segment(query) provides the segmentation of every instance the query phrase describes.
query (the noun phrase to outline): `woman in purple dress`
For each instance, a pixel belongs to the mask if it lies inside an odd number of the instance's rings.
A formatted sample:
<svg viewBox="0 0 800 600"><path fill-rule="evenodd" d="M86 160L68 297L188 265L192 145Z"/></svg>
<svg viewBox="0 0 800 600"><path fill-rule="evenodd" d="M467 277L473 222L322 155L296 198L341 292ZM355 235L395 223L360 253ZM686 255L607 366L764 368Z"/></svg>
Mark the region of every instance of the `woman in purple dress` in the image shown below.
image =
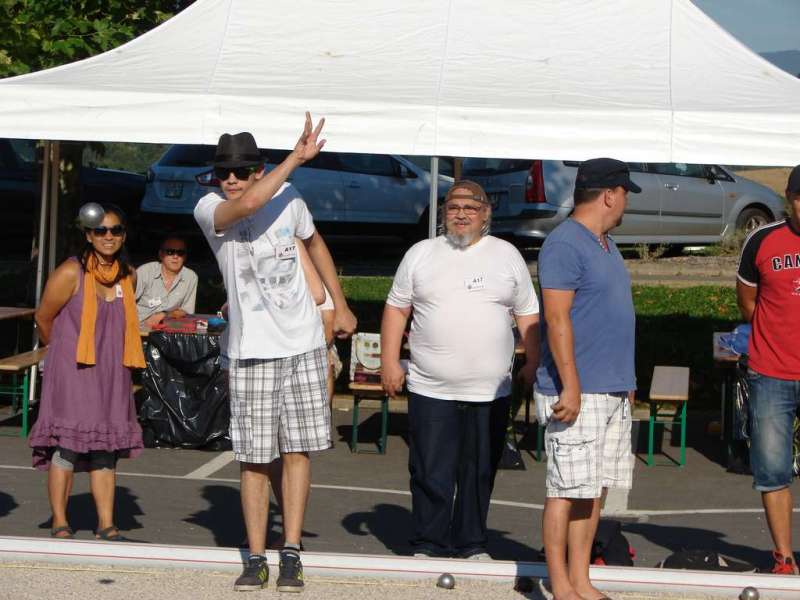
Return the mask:
<svg viewBox="0 0 800 600"><path fill-rule="evenodd" d="M52 537L71 538L74 534L67 521L67 504L75 471L88 470L98 518L96 538L118 542L124 539L115 525L113 515L116 461L120 457L133 457L141 453L143 445L132 396L131 369L144 367L134 293L136 271L127 263L124 245L126 232L124 213L117 207L107 204L101 226L86 230L86 244L79 257L66 260L50 275L35 317L41 342L48 345L39 414L28 441L33 450L33 464L37 469L48 470L47 488L52 512Z"/></svg>

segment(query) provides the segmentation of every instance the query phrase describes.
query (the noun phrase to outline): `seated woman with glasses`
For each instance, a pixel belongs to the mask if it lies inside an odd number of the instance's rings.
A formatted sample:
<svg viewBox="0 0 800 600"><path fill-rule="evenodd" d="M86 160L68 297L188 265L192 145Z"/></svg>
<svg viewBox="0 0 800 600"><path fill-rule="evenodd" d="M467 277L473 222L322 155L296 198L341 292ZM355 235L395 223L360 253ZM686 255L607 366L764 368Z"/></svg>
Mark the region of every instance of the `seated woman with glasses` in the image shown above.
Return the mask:
<svg viewBox="0 0 800 600"><path fill-rule="evenodd" d="M137 269L136 299L139 322L146 327L151 327L161 322L166 316L178 317L193 313L195 306L198 278L195 272L184 266L187 258L187 243L182 237L169 236L163 240L158 253L159 260L144 264Z"/></svg>
<svg viewBox="0 0 800 600"><path fill-rule="evenodd" d="M52 513L51 537L72 538L74 534L67 521L67 504L75 471L89 471L91 489L97 512L96 538L111 541L124 541L114 521L115 472L118 457L135 457L143 450L142 433L137 420L131 389L131 370L145 367L134 295L136 272L127 260L124 246L126 231L124 213L113 205L104 205L105 214L99 226L85 230L86 244L78 257L69 258L50 275L35 315L40 342L48 347L38 417L28 441L33 450L33 466L48 471L47 487Z"/></svg>

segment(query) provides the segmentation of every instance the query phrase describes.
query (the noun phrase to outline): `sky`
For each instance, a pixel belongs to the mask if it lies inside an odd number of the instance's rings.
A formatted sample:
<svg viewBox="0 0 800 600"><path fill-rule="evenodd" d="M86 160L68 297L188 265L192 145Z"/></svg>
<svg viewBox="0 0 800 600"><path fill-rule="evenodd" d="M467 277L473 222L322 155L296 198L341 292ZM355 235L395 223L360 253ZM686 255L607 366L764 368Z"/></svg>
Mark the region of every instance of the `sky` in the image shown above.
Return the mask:
<svg viewBox="0 0 800 600"><path fill-rule="evenodd" d="M695 4L724 28L745 44L758 53L791 50L800 50L800 0L692 0Z"/></svg>

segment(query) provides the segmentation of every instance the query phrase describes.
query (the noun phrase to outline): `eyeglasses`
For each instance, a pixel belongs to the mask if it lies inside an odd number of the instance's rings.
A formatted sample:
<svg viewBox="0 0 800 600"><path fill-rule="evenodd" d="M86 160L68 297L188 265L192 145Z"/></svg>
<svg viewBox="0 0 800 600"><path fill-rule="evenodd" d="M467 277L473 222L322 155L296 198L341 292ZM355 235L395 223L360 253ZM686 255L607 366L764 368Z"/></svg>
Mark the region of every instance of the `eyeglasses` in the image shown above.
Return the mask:
<svg viewBox="0 0 800 600"><path fill-rule="evenodd" d="M467 205L447 204L445 207L446 213L449 215L456 215L460 212L463 211L464 214L469 217L477 215L479 211L483 208L483 205L478 206L472 205Z"/></svg>
<svg viewBox="0 0 800 600"><path fill-rule="evenodd" d="M168 256L175 256L184 257L187 253L187 249L169 248L161 248L161 252Z"/></svg>
<svg viewBox="0 0 800 600"><path fill-rule="evenodd" d="M92 232L95 236L100 237L104 237L109 231L115 237L119 237L124 234L126 230L123 225L115 225L111 227L101 226L97 227L88 229L87 230Z"/></svg>
<svg viewBox="0 0 800 600"><path fill-rule="evenodd" d="M259 164L254 166L240 167L214 167L213 171L214 177L222 181L227 180L230 173L232 173L237 180L247 180L251 174L255 173L260 168Z"/></svg>

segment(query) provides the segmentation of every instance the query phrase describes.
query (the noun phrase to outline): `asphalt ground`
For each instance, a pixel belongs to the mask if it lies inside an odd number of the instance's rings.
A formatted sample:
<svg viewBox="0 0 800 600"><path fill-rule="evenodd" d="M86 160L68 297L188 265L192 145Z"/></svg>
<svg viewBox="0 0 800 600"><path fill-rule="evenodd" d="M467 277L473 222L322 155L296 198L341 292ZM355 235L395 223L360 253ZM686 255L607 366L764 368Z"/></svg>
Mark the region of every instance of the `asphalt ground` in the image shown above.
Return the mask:
<svg viewBox="0 0 800 600"><path fill-rule="evenodd" d="M687 548L707 549L763 567L769 565L770 540L758 494L752 490L750 476L728 473L721 464L721 443L717 437L698 434L691 437L685 468L678 468L661 454L655 467L646 467L641 455L637 458L632 492L610 496L607 506L623 523L623 531L636 552L635 565L653 566L673 552ZM345 440L349 439L351 412L335 410L336 447L313 457L312 491L304 529L304 546L311 551L375 554L411 554L408 539L412 528L408 487L406 421L405 414L391 414L387 454L351 453ZM197 450L147 449L140 458L119 462L115 519L123 533L133 541L186 545L239 547L245 539L238 494L238 467L230 454ZM520 446L525 470L500 470L488 519L490 552L496 559L536 561L540 554L545 465L534 460L532 435L521 435ZM24 439L0 436L0 535L48 537L50 513L45 490L46 474L30 469L30 451ZM69 507L69 519L79 538L91 540L96 522L86 474L77 474ZM379 415L362 410L364 422L360 430L364 450L377 438ZM269 537L274 541L280 534L280 516L271 518ZM796 518L793 530L794 539L800 539L800 523ZM665 451L676 457L679 449L666 445Z"/></svg>

